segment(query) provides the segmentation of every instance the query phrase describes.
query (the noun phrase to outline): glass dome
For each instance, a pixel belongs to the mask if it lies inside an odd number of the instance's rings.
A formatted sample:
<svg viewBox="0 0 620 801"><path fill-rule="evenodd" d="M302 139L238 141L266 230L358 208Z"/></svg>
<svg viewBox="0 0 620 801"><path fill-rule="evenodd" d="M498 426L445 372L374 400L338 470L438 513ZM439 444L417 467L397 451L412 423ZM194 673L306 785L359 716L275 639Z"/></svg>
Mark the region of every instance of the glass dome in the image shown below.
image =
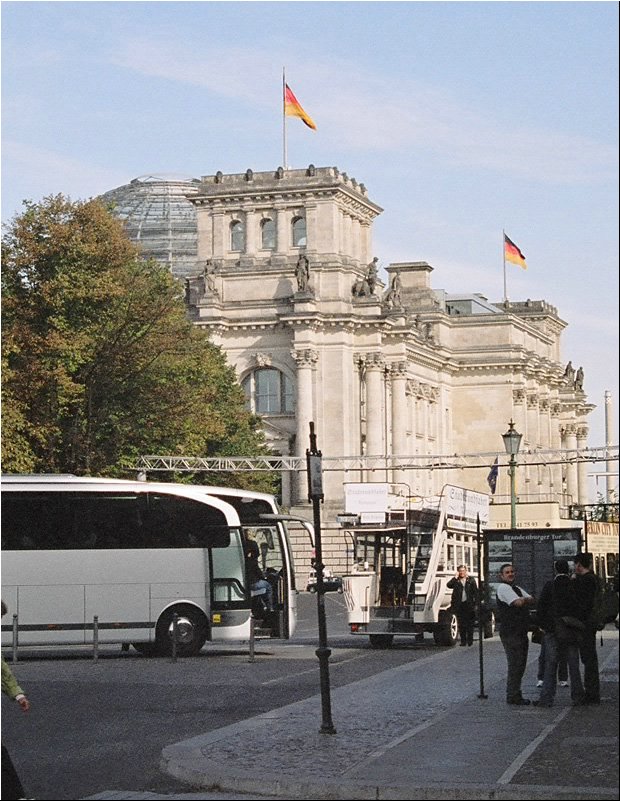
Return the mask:
<svg viewBox="0 0 620 801"><path fill-rule="evenodd" d="M197 193L200 180L189 178L170 177L161 175L147 175L133 179L130 183L109 191L100 196L101 201L112 204L112 213L124 222L128 237L141 247L145 258L153 258L168 266L176 277L182 278L197 273L197 226L196 209L186 196Z"/></svg>

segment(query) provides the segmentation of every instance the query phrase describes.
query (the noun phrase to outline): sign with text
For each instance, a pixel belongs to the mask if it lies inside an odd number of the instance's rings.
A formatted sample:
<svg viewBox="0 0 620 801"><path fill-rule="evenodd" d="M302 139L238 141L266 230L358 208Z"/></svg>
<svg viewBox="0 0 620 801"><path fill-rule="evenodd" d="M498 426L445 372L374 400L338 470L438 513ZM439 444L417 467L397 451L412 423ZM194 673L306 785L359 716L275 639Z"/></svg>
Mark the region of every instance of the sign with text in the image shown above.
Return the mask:
<svg viewBox="0 0 620 801"><path fill-rule="evenodd" d="M447 516L475 523L479 514L481 524L487 524L489 517L489 495L450 485L446 485L443 490L443 494L445 506L445 512Z"/></svg>
<svg viewBox="0 0 620 801"><path fill-rule="evenodd" d="M385 513L388 508L388 502L389 484L383 483L368 482L366 483L344 483L345 499L345 512L348 514L360 514L366 512L380 512Z"/></svg>

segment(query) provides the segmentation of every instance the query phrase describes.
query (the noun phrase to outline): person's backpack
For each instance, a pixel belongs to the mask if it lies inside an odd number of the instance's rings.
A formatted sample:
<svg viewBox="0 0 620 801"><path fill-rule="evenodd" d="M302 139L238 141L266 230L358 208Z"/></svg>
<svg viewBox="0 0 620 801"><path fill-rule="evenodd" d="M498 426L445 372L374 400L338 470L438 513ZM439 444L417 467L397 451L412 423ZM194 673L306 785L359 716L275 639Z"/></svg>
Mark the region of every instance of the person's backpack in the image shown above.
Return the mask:
<svg viewBox="0 0 620 801"><path fill-rule="evenodd" d="M596 624L597 630L602 630L606 624L614 621L618 613L618 596L612 587L605 586L598 575L594 574L596 581L596 590L592 607L591 618L592 622Z"/></svg>
<svg viewBox="0 0 620 801"><path fill-rule="evenodd" d="M603 597L603 608L602 612L603 626L614 621L618 615L619 608L618 593L611 583L608 583L603 589L602 593Z"/></svg>

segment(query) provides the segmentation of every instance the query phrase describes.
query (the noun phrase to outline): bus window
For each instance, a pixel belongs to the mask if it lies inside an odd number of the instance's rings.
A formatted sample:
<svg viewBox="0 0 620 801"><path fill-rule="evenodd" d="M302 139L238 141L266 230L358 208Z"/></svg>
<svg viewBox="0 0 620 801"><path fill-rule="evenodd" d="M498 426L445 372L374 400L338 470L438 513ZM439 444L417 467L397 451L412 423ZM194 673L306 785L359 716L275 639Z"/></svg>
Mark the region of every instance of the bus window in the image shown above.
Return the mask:
<svg viewBox="0 0 620 801"><path fill-rule="evenodd" d="M47 493L42 494L34 493L26 493L20 494L3 492L2 503L2 550L44 550L58 547L59 521L59 514L58 495Z"/></svg>
<svg viewBox="0 0 620 801"><path fill-rule="evenodd" d="M182 548L195 547L226 548L230 542L228 529L225 518L217 509L188 498L156 493L148 493L148 536L151 547L162 548Z"/></svg>

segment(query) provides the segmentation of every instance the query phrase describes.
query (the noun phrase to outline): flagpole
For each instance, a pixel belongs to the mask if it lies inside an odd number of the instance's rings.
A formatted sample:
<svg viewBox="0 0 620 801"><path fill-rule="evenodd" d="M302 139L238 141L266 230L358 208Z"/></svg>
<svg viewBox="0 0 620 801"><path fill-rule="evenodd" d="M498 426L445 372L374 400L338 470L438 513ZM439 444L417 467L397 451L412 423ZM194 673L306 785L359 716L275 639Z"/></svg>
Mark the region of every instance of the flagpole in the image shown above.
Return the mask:
<svg viewBox="0 0 620 801"><path fill-rule="evenodd" d="M505 256L506 248L505 232L503 229L502 234L502 244L503 266L503 272L504 294L504 305L507 309L508 303L507 289L506 266L506 260Z"/></svg>
<svg viewBox="0 0 620 801"><path fill-rule="evenodd" d="M283 124L283 165L282 165L285 170L287 169L287 153L286 130L286 112L285 106L286 90L285 69L283 66L282 77L282 102Z"/></svg>

